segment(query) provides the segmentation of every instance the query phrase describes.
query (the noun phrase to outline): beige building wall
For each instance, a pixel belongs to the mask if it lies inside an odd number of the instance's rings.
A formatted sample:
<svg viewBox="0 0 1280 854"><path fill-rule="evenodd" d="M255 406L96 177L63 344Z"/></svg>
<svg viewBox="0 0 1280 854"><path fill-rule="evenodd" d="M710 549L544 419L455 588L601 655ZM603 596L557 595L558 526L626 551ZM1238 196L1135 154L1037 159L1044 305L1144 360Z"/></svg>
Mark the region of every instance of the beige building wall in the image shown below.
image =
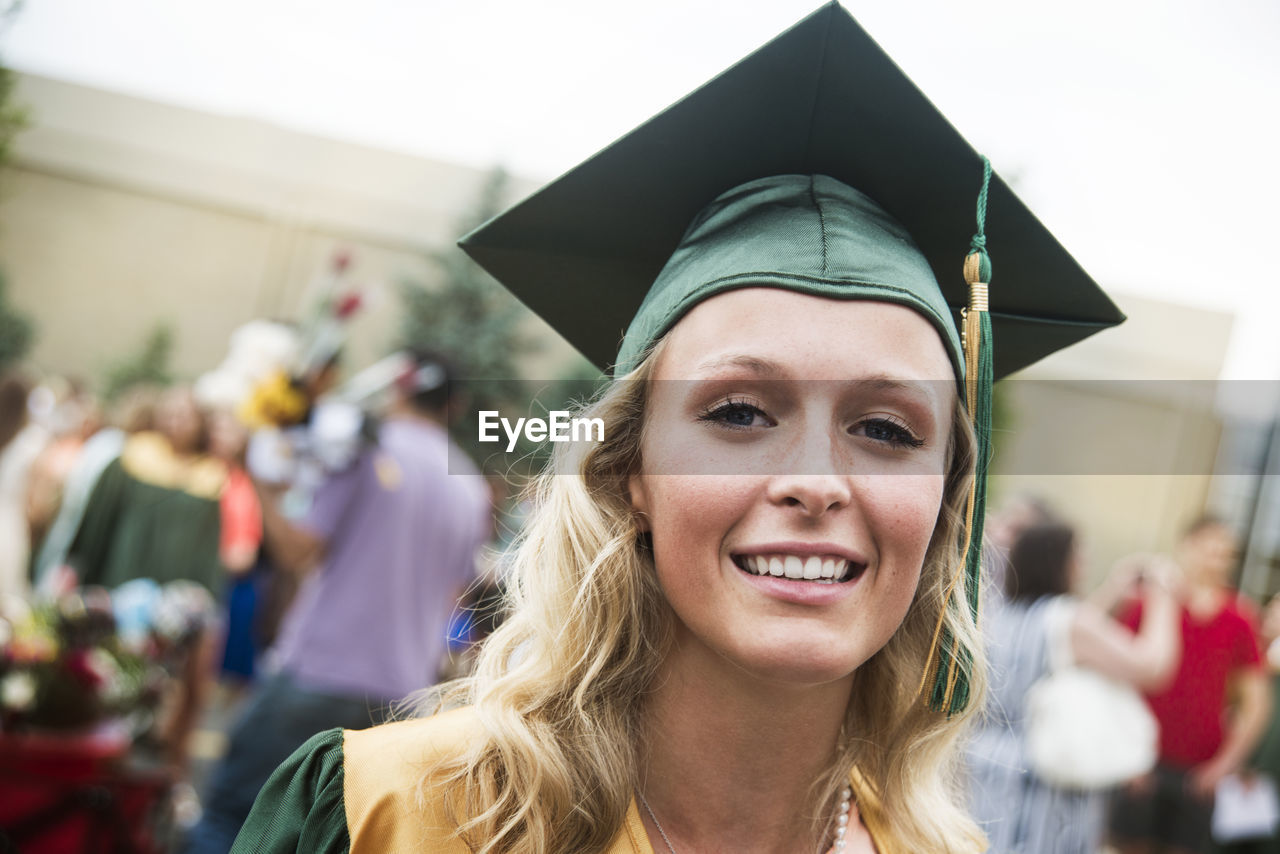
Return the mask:
<svg viewBox="0 0 1280 854"><path fill-rule="evenodd" d="M994 506L1019 493L1040 495L1080 528L1086 544L1089 582L1097 584L1117 559L1137 551L1170 551L1184 525L1205 510L1223 425L1215 410L1215 392L1231 331L1232 315L1120 295L1115 298L1129 320L1008 379L1002 389L1011 410L1011 425L997 438L993 469Z"/></svg>
<svg viewBox="0 0 1280 854"><path fill-rule="evenodd" d="M305 295L339 249L352 253L351 282L371 290L371 306L357 321L348 351L350 365L361 366L386 353L398 331L398 284L407 279L431 284L438 274L426 253L453 247L460 217L474 205L488 173L440 162L315 138L241 118L206 114L34 76L23 77L17 97L31 106L35 125L19 137L13 164L0 177L0 254L9 278L11 299L37 322L38 338L32 360L39 369L100 380L107 365L136 352L147 333L161 322L175 329L174 368L188 378L214 367L224 357L229 332L252 317L299 318L309 301ZM547 357L552 363L570 358L571 349L536 319L529 320L555 343ZM533 188L530 181L512 180L511 192L518 196Z"/></svg>

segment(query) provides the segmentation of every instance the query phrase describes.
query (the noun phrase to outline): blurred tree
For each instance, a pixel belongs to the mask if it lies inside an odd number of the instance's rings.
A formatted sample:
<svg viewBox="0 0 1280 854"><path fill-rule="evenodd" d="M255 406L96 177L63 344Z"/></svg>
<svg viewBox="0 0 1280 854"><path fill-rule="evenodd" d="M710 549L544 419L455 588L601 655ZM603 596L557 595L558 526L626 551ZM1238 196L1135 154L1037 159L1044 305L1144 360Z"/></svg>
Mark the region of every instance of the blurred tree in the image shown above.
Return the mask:
<svg viewBox="0 0 1280 854"><path fill-rule="evenodd" d="M444 353L455 362L460 376L494 381L514 379L520 375L518 367L522 358L536 352L540 344L519 328L528 313L515 297L454 246L430 253L429 258L439 268L441 284L437 287L428 287L415 282L403 282L401 290L406 309L401 332L405 343ZM476 204L458 224L458 233L465 233L493 216L502 209L509 178L503 169L495 169L486 180Z"/></svg>
<svg viewBox="0 0 1280 854"><path fill-rule="evenodd" d="M118 362L109 369L105 378L104 391L107 400L114 400L123 392L136 385L169 385L174 379L170 366L173 344L173 331L169 324L163 322L156 325L149 334L140 351Z"/></svg>
<svg viewBox="0 0 1280 854"><path fill-rule="evenodd" d="M27 107L14 101L14 94L19 76L8 67L0 66L0 164L6 163L11 143L16 134L29 124L29 113ZM0 33L12 23L24 4L22 0L0 0Z"/></svg>
<svg viewBox="0 0 1280 854"><path fill-rule="evenodd" d="M6 67L0 66L0 164L7 163L11 150L12 143L17 134L29 125L29 111L26 105L15 102L14 97L18 76L14 71Z"/></svg>
<svg viewBox="0 0 1280 854"><path fill-rule="evenodd" d="M15 311L6 300L7 282L4 273L0 270L0 368L24 358L29 350L34 338L34 328L29 318ZM29 114L25 105L15 103L14 96L18 75L10 69L0 65L0 167L8 162L12 143L17 133L28 125ZM0 0L0 30L9 24L22 6L21 0Z"/></svg>
<svg viewBox="0 0 1280 854"><path fill-rule="evenodd" d="M7 281L4 273L0 270L0 370L24 358L29 350L34 336L33 326L29 318L13 309L7 300Z"/></svg>
<svg viewBox="0 0 1280 854"><path fill-rule="evenodd" d="M570 400L589 398L600 380L600 374L586 362L570 368L565 375L534 384L522 371L524 359L540 351L542 343L527 331L528 309L454 245L428 255L440 272L439 284L431 287L415 281L402 282L401 293L404 306L401 334L402 345L438 352L453 360L460 378L461 418L455 417L452 431L455 441L486 468L517 475L527 474L542 463L542 447L521 446L513 454L495 453L495 445L479 443L476 415L479 410L498 410L511 417L543 416L550 409L568 409ZM510 177L499 167L488 176L472 209L458 223L457 233L463 234L498 214L506 205Z"/></svg>

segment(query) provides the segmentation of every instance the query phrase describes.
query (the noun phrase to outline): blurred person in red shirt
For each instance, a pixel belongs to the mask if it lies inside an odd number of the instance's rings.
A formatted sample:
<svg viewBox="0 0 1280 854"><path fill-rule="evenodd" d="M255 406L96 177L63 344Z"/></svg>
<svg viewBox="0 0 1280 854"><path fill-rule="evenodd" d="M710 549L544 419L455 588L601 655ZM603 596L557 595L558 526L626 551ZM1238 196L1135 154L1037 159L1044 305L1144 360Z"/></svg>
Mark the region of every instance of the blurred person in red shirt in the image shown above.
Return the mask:
<svg viewBox="0 0 1280 854"><path fill-rule="evenodd" d="M1145 696L1160 725L1159 766L1117 794L1112 811L1112 842L1122 854L1176 854L1214 851L1210 830L1215 790L1219 782L1244 766L1270 720L1270 695L1257 641L1255 609L1229 585L1238 557L1238 537L1221 520L1205 516L1187 527L1175 555L1183 573L1181 589L1181 657L1174 677L1166 687ZM1142 603L1134 602L1119 617L1134 632L1142 621ZM1236 699L1231 715L1226 712L1231 698Z"/></svg>

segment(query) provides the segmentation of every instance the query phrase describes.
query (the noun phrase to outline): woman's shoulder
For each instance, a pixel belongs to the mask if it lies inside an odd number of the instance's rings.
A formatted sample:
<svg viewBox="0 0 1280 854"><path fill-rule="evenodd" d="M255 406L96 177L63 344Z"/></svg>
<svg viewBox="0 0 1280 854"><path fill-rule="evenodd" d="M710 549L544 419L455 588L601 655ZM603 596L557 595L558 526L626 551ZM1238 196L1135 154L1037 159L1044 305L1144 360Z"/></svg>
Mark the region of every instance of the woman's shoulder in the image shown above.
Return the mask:
<svg viewBox="0 0 1280 854"><path fill-rule="evenodd" d="M438 771L442 762L456 758L484 740L487 732L475 708L465 707L426 718L405 721L344 734L346 811L351 854L430 851L442 854L468 854L470 849L455 835L456 822L446 806ZM654 854L633 799L623 824L608 850L608 854Z"/></svg>
<svg viewBox="0 0 1280 854"><path fill-rule="evenodd" d="M996 634L1005 633L1021 639L1030 631L1039 631L1047 626L1071 620L1076 611L1079 600L1069 594L1041 596L1033 600L1017 599L1004 602L984 615L984 620Z"/></svg>
<svg viewBox="0 0 1280 854"><path fill-rule="evenodd" d="M425 718L385 724L363 730L330 730L313 737L280 766L264 787L237 840L234 852L282 852L305 851L329 854L414 851L465 852L467 848L453 836L453 824L438 793L432 790L431 771L444 759L457 755L482 736L483 730L473 709L465 708Z"/></svg>
<svg viewBox="0 0 1280 854"><path fill-rule="evenodd" d="M255 802L232 847L233 854L272 854L305 850L319 854L346 854L349 848L343 793L343 730L333 729L314 735L276 769L260 791Z"/></svg>
<svg viewBox="0 0 1280 854"><path fill-rule="evenodd" d="M445 712L426 718L407 720L344 733L344 802L352 854L361 852L425 850L421 847L430 842L429 851L467 850L454 836L455 823L431 777L443 761L459 756L483 737L484 730L474 709L468 707Z"/></svg>
<svg viewBox="0 0 1280 854"><path fill-rule="evenodd" d="M404 771L407 766L433 762L456 755L459 749L465 749L484 737L484 729L474 708L469 706L443 712L427 717L409 719L380 725L365 729L344 731L344 747L349 765L354 757L363 767L384 775Z"/></svg>

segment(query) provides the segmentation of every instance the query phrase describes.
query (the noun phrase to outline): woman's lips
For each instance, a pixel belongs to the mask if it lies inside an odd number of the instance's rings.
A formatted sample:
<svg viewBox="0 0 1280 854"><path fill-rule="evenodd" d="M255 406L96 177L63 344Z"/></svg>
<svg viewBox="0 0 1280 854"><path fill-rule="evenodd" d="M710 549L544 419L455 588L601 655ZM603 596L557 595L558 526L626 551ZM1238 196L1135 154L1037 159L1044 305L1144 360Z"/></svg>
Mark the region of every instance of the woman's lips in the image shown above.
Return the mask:
<svg viewBox="0 0 1280 854"><path fill-rule="evenodd" d="M830 584L849 581L861 574L866 565L852 561L844 557L832 555L804 555L780 552L743 555L733 555L733 561L739 569L751 575L817 582Z"/></svg>
<svg viewBox="0 0 1280 854"><path fill-rule="evenodd" d="M730 555L735 566L746 574L766 578L780 578L830 584L847 582L859 577L866 568L868 562L862 554L834 543L820 543L797 541L779 541L734 549Z"/></svg>

